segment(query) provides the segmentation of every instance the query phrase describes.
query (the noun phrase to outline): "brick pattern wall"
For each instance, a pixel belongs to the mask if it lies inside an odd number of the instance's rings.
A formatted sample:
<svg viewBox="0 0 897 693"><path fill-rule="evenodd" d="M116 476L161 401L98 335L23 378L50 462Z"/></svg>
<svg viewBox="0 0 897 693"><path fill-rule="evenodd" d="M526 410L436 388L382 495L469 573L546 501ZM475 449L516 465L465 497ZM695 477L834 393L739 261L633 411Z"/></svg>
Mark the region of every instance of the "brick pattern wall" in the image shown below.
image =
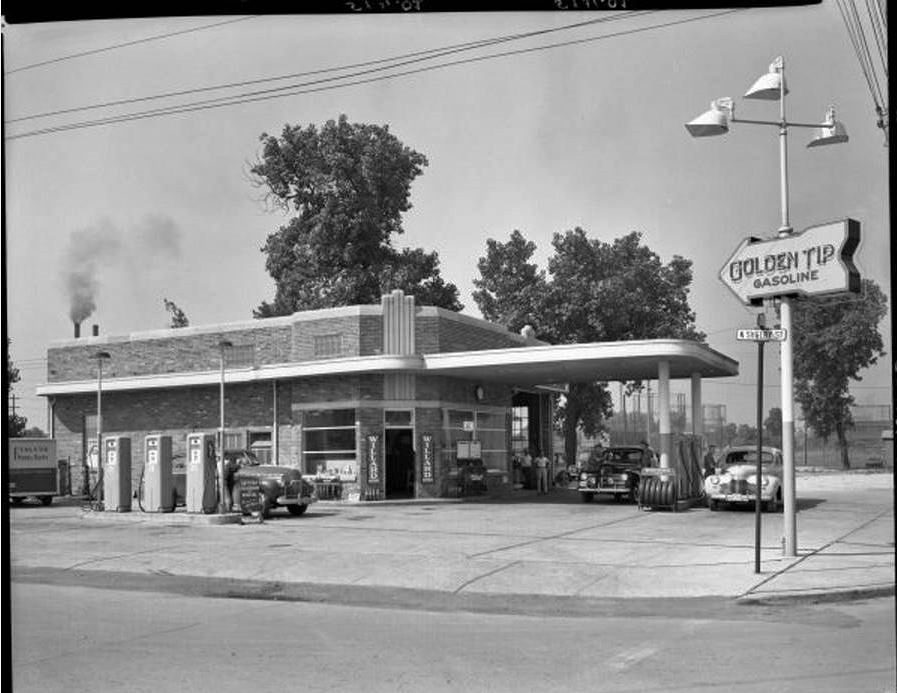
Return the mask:
<svg viewBox="0 0 897 693"><path fill-rule="evenodd" d="M416 320L416 352L422 354L505 348L514 348L524 346L517 335L507 332L503 333L487 327L481 327L445 316L425 316L418 314Z"/></svg>
<svg viewBox="0 0 897 693"><path fill-rule="evenodd" d="M172 455L185 454L186 434L197 431L216 432L220 419L219 387L211 386L165 390L149 390L138 392L109 392L102 397L103 435L127 436L131 438L133 484L136 488L143 462L145 436L151 434L172 435ZM54 411L55 434L59 457L70 459L73 488L83 489L84 440L95 436L95 430L84 431L84 416L96 414L96 397L91 395L57 396ZM225 389L225 418L228 429L271 429L273 422L273 386L269 383L228 385ZM278 407L279 423L289 428L290 408L281 394Z"/></svg>
<svg viewBox="0 0 897 693"><path fill-rule="evenodd" d="M48 382L91 380L97 377L96 351L107 351L111 358L103 362L103 378L216 370L220 368L220 340L227 339L237 347L251 347L235 351L228 362L236 366L261 365L313 360L333 356L315 356L315 336L342 334L342 357L379 354L383 350L382 319L378 316L356 316L350 316L298 321L292 324L267 326L260 319L258 327L201 334L181 333L173 329L170 335L162 338L99 341L85 339L79 344L48 348Z"/></svg>
<svg viewBox="0 0 897 693"><path fill-rule="evenodd" d="M90 343L48 348L48 382L88 380L97 378L97 363L94 355L99 349L108 352L111 358L103 362L103 377L123 377L197 371L209 371L220 369L220 340L227 339L236 347L255 345L255 364L281 363L290 360L291 331L288 326L263 327L217 333L176 335L177 330L172 330L172 336L158 339L140 339Z"/></svg>

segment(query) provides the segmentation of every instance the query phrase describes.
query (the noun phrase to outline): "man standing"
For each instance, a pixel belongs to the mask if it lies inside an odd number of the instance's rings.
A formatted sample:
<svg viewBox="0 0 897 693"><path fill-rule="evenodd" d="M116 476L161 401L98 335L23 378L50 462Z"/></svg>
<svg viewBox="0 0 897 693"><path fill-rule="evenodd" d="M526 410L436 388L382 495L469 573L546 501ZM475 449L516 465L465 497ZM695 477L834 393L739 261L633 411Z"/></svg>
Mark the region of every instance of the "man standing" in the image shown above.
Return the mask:
<svg viewBox="0 0 897 693"><path fill-rule="evenodd" d="M705 478L715 473L716 463L715 451L717 447L714 445L710 445L703 459L704 473Z"/></svg>
<svg viewBox="0 0 897 693"><path fill-rule="evenodd" d="M533 488L533 471L532 467L533 463L533 459L528 448L524 453L521 463L521 467L523 475L523 484L525 489L529 489Z"/></svg>
<svg viewBox="0 0 897 693"><path fill-rule="evenodd" d="M550 462L540 449L535 461L535 465L537 477L537 490L540 495L548 495L548 469Z"/></svg>

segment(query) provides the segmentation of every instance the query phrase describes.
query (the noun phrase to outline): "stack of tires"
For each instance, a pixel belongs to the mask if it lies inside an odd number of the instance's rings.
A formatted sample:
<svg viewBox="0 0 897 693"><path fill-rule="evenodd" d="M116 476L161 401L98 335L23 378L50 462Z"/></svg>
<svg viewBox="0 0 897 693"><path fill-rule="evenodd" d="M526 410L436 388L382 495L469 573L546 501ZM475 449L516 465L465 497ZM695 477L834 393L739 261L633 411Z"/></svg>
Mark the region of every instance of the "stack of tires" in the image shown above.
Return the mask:
<svg viewBox="0 0 897 693"><path fill-rule="evenodd" d="M659 507L670 507L675 508L678 501L678 495L677 482L675 477L664 479L658 476L647 476L642 479L639 491L640 495L639 502L640 506Z"/></svg>

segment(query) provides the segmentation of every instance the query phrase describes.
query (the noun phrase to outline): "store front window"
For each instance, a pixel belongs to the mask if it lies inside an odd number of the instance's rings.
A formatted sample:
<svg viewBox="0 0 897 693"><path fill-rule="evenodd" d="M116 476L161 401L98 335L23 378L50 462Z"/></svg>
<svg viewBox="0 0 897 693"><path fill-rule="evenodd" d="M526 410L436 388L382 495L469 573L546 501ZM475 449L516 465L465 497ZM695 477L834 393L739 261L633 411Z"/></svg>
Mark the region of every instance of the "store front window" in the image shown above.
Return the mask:
<svg viewBox="0 0 897 693"><path fill-rule="evenodd" d="M304 474L337 478L346 481L354 481L357 477L356 440L356 413L354 407L345 409L315 410L306 411L304 415L303 436L303 461L302 470Z"/></svg>
<svg viewBox="0 0 897 693"><path fill-rule="evenodd" d="M483 463L486 468L508 470L506 440L506 413L501 411L447 410L445 414L444 436L446 443L445 455L449 458L445 461L449 466L457 464L456 453L458 441L476 440L480 442Z"/></svg>

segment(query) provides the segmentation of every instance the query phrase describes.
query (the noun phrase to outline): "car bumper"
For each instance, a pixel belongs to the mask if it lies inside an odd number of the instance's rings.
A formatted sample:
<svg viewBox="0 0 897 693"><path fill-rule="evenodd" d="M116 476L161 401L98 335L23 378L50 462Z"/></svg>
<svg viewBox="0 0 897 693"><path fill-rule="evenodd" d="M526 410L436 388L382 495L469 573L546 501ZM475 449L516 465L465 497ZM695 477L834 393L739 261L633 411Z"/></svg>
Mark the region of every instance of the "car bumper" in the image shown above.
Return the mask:
<svg viewBox="0 0 897 693"><path fill-rule="evenodd" d="M601 486L599 487L579 487L577 490L582 493L597 494L626 494L630 493L630 486Z"/></svg>
<svg viewBox="0 0 897 693"><path fill-rule="evenodd" d="M279 506L294 505L307 505L318 501L317 496L305 496L293 497L281 496L276 499L276 501Z"/></svg>
<svg viewBox="0 0 897 693"><path fill-rule="evenodd" d="M705 495L710 499L717 501L732 503L737 503L756 502L756 495L752 493L731 493L727 494L721 493L706 493ZM771 495L761 493L760 500L769 500Z"/></svg>

